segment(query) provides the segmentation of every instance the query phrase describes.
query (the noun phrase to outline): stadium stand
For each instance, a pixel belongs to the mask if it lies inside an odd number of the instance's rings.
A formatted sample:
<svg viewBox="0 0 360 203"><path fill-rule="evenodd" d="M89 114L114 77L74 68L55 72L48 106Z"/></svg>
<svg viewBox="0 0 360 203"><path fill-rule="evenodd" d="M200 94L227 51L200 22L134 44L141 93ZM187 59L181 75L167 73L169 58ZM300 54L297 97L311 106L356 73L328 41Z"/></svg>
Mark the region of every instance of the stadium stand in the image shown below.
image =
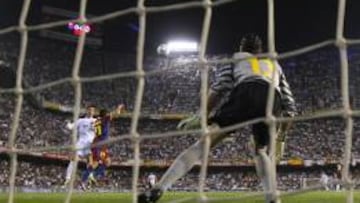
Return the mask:
<svg viewBox="0 0 360 203"><path fill-rule="evenodd" d="M341 107L340 92L339 63L336 49L326 48L300 56L281 61L295 96L300 114ZM142 114L195 113L199 105L200 74L195 65L187 65L189 60L196 60L189 57L176 59L169 61L156 57L148 57L145 61L145 71L165 70L159 74L147 76L143 104ZM41 108L41 102L45 100L66 105L72 105L74 93L71 85L67 83L28 96L24 104L16 142L17 148L56 146L69 144L69 133L65 129L65 121L71 119L71 115L46 111ZM287 141L284 159L292 159L311 160L321 165L325 163L337 163L342 157L344 145L344 121L338 118L314 120L294 124ZM70 76L75 49L73 45L64 46L55 41L51 41L38 38L30 38L24 74L24 83L28 86L34 86ZM121 78L107 81L88 83L84 84L82 104L93 103L104 107L111 108L123 102L130 113L133 107L136 84L135 78ZM84 77L134 70L134 56L106 53L86 48L80 75ZM62 182L57 180L63 178L64 165L49 165L27 161L20 161L19 171L23 171L17 178L17 186L35 186L40 189L58 185ZM246 129L233 135L223 143L212 150L210 159L214 163L247 164L252 154L250 147L250 130ZM141 158L145 161L170 162L179 153L197 139L193 136L187 135L182 137L154 139L143 141L141 147ZM207 183L208 188L214 190L237 190L241 187L253 189L259 186L254 172L223 172L210 168ZM351 105L357 109L360 105L360 80L358 76L360 71L360 54L358 47L350 47L349 52ZM0 150L7 145L7 141L14 110L14 96L6 94L0 96L0 128L3 133L0 134ZM2 68L15 70L19 41L16 36L0 35L0 59ZM140 133L150 134L175 130L178 120L150 119L141 119L140 124ZM114 162L120 164L132 159L133 151L129 140L123 140L112 145L110 149ZM279 175L280 186L288 190L299 188L300 180L305 175L301 171L292 173L286 170ZM125 177L131 177L129 169L115 169L109 173L113 183L109 186L118 189L130 189ZM360 159L360 121L355 120L352 154L354 162ZM121 136L128 132L130 124L129 119L124 118L115 121L112 136ZM186 177L175 185L173 189L195 190L197 182L194 173L190 173L191 178ZM0 160L0 170L7 171L0 175L0 186L5 187L8 183L8 163L3 156ZM316 177L320 173L318 168L306 176ZM355 176L360 176L358 163L353 171ZM217 65L211 65L211 74L215 74ZM219 56L209 56L209 60L219 58ZM7 76L2 74L0 79L5 80ZM228 184L232 182L242 183L238 185Z"/></svg>

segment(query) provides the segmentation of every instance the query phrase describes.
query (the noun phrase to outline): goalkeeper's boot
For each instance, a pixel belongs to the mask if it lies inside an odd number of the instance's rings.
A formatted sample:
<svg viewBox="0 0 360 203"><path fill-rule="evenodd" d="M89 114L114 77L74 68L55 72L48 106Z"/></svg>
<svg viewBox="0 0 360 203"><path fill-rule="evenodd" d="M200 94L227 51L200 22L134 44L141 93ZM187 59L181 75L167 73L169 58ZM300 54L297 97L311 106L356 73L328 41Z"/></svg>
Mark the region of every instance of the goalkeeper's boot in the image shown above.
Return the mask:
<svg viewBox="0 0 360 203"><path fill-rule="evenodd" d="M279 191L275 192L277 193L277 198L276 196L273 201L272 199L269 203L281 203L281 199L278 197L279 193Z"/></svg>
<svg viewBox="0 0 360 203"><path fill-rule="evenodd" d="M160 189L158 188L154 188L138 195L138 203L155 203L159 200L163 193L164 192Z"/></svg>

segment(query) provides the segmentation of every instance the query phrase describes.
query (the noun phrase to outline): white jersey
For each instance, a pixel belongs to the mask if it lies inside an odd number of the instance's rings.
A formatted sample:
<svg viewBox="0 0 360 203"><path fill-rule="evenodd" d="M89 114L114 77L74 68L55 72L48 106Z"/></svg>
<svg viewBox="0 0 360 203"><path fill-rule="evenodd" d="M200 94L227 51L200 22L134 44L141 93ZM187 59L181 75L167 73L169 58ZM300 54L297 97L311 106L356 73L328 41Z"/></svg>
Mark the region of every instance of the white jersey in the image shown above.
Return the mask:
<svg viewBox="0 0 360 203"><path fill-rule="evenodd" d="M148 183L153 186L155 185L156 181L156 176L154 174L150 174L147 179Z"/></svg>
<svg viewBox="0 0 360 203"><path fill-rule="evenodd" d="M75 127L76 125L78 137L78 141L83 142L91 142L93 141L95 137L95 133L94 124L96 119L94 118L79 118L76 122Z"/></svg>
<svg viewBox="0 0 360 203"><path fill-rule="evenodd" d="M78 149L77 151L77 155L81 157L85 157L91 154L91 144L92 144L96 134L95 133L95 126L94 126L96 119L94 118L80 118L76 121L75 126L77 130L78 139L76 145Z"/></svg>

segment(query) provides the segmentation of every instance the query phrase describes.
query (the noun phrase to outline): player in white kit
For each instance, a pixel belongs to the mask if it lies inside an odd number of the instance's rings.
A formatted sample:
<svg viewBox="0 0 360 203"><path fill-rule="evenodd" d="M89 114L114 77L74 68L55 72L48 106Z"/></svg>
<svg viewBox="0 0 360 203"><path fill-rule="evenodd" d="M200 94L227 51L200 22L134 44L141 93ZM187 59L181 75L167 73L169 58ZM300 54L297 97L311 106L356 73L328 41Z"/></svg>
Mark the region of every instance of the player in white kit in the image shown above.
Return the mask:
<svg viewBox="0 0 360 203"><path fill-rule="evenodd" d="M327 192L329 189L328 184L329 182L329 178L326 173L322 172L321 175L320 182L321 184L325 189Z"/></svg>
<svg viewBox="0 0 360 203"><path fill-rule="evenodd" d="M88 161L90 161L91 155L91 144L92 144L95 137L95 131L94 127L95 121L97 119L94 118L95 112L95 107L93 106L88 106L87 109L86 115L83 117L78 119L75 123L75 125L68 124L67 127L70 128L75 127L77 130L77 138L76 147L78 150L76 151L76 155L80 158L84 158ZM66 171L66 179L64 185L68 184L71 178L72 171L74 167L74 164L73 157L69 164Z"/></svg>
<svg viewBox="0 0 360 203"><path fill-rule="evenodd" d="M156 182L156 176L152 173L150 173L147 178L147 184L149 189L153 188L155 186Z"/></svg>

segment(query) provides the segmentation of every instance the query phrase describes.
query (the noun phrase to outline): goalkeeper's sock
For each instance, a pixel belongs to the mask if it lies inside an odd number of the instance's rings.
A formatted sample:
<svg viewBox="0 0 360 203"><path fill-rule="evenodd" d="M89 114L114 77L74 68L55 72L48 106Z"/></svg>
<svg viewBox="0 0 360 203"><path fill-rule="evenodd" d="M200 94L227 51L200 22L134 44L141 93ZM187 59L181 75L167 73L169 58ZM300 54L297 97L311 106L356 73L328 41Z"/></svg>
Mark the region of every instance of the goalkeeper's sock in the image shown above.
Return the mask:
<svg viewBox="0 0 360 203"><path fill-rule="evenodd" d="M275 200L276 197L272 194L270 193L276 190L276 184L275 175L271 169L271 161L269 157L266 153L266 149L261 149L258 151L258 155L256 158L256 165L258 176L261 178L264 191L266 192L265 197L266 203L270 202Z"/></svg>
<svg viewBox="0 0 360 203"><path fill-rule="evenodd" d="M67 168L66 173L66 182L67 182L71 179L71 175L73 170L74 165L74 161L70 161Z"/></svg>
<svg viewBox="0 0 360 203"><path fill-rule="evenodd" d="M202 158L202 156L205 145L203 140L197 142L191 146L179 155L170 167L163 176L159 182L155 187L159 187L162 191L166 191L173 183L184 175L192 168L194 164Z"/></svg>

